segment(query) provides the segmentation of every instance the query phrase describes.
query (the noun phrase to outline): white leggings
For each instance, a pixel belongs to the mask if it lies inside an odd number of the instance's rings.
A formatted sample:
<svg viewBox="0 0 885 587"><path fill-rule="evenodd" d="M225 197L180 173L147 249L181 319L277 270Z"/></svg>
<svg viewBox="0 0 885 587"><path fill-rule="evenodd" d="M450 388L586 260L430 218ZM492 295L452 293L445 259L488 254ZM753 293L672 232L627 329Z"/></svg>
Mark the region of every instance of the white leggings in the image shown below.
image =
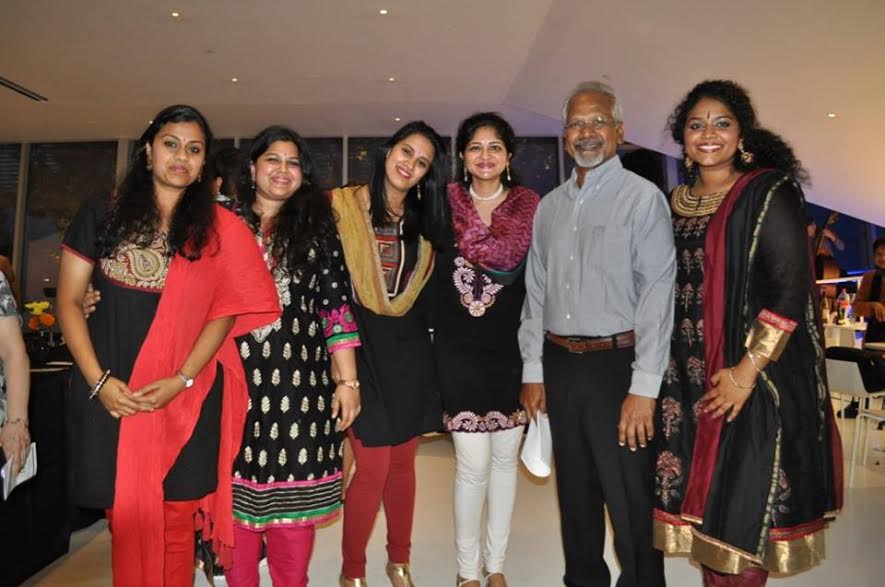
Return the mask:
<svg viewBox="0 0 885 587"><path fill-rule="evenodd" d="M454 515L455 539L459 574L462 579L480 579L481 564L479 547L483 506L488 503L485 547L483 555L486 571L490 573L502 572L510 533L511 520L516 494L518 452L523 433L523 425L512 429L486 433L452 432L455 450L456 468L454 487Z"/></svg>

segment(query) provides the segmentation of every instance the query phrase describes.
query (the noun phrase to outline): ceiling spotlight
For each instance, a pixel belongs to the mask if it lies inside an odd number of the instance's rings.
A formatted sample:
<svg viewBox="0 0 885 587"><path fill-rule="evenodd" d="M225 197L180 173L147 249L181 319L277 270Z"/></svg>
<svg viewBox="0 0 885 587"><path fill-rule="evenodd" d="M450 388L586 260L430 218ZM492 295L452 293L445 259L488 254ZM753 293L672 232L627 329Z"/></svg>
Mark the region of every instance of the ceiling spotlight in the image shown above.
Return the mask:
<svg viewBox="0 0 885 587"><path fill-rule="evenodd" d="M236 77L232 77L230 81L235 83L239 81L240 80Z"/></svg>
<svg viewBox="0 0 885 587"><path fill-rule="evenodd" d="M379 12L380 15L386 15L389 13L388 9L380 9Z"/></svg>
<svg viewBox="0 0 885 587"><path fill-rule="evenodd" d="M399 117L395 117L394 120L396 122L400 122L401 120L401 118Z"/></svg>
<svg viewBox="0 0 885 587"><path fill-rule="evenodd" d="M837 114L833 112L829 112L827 115L827 117L832 118L836 118L837 116Z"/></svg>
<svg viewBox="0 0 885 587"><path fill-rule="evenodd" d="M392 83L396 82L396 78L392 76L390 77L388 77L387 80L388 82Z"/></svg>
<svg viewBox="0 0 885 587"><path fill-rule="evenodd" d="M173 18L180 18L181 16L181 12L177 11L172 11L169 15Z"/></svg>

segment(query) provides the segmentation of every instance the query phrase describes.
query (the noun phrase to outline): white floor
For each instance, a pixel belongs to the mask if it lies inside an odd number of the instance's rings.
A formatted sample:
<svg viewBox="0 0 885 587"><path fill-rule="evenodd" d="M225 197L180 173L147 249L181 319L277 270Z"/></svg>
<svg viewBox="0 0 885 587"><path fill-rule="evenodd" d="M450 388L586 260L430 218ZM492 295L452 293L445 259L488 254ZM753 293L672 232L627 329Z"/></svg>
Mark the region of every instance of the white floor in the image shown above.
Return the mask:
<svg viewBox="0 0 885 587"><path fill-rule="evenodd" d="M800 575L772 580L770 584L796 587L865 587L883 584L885 545L885 453L871 451L866 467L858 467L855 487L847 489L845 508L840 517L832 524L827 536L827 559L821 566ZM418 490L412 556L413 580L421 587L451 587L456 573L452 532L451 486L453 473L452 445L447 436L423 440L417 454ZM563 561L558 526L558 513L553 480L532 479L523 469L520 475L516 509L506 571L511 587L553 587L561 584ZM24 584L43 587L67 587L111 585L109 538L103 521L78 533L72 539L72 552ZM340 564L341 526L339 522L319 531L310 570L311 584L321 587L336 587ZM374 587L388 585L384 572L384 520L381 514L369 545L368 583ZM701 586L699 571L684 558L670 558L665 562L669 587ZM848 420L843 433L843 444L848 458L854 429L854 420ZM609 543L606 556L615 581L618 571ZM873 445L878 446L885 437L884 432L870 434ZM262 585L271 585L266 566L262 571ZM199 575L195 584L204 587L209 583Z"/></svg>

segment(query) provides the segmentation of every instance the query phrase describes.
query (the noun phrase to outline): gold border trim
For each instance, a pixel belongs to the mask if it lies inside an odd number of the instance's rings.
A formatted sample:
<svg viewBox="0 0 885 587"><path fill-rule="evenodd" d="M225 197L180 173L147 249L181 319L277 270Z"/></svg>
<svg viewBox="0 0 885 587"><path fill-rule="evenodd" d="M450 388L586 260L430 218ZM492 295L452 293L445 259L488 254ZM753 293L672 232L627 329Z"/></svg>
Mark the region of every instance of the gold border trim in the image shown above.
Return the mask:
<svg viewBox="0 0 885 587"><path fill-rule="evenodd" d="M738 574L749 568L760 567L770 572L782 574L795 574L806 570L821 563L825 558L825 528L792 540L769 540L766 546L764 560L704 534L695 528L692 528L691 558L701 564L721 573Z"/></svg>
<svg viewBox="0 0 885 587"><path fill-rule="evenodd" d="M791 333L780 329L757 318L751 325L745 341L745 347L752 352L766 357L772 361L778 361L790 338Z"/></svg>

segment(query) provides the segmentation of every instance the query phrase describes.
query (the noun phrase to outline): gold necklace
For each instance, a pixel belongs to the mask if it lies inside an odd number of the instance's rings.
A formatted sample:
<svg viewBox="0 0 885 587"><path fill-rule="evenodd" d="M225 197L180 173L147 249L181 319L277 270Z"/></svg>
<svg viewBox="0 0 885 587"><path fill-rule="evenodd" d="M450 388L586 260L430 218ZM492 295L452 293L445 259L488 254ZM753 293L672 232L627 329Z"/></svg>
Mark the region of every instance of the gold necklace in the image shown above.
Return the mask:
<svg viewBox="0 0 885 587"><path fill-rule="evenodd" d="M686 217L697 217L709 215L715 212L727 195L729 190L725 190L713 193L698 196L693 194L689 186L682 184L675 188L671 200L671 204L674 211L681 216Z"/></svg>

